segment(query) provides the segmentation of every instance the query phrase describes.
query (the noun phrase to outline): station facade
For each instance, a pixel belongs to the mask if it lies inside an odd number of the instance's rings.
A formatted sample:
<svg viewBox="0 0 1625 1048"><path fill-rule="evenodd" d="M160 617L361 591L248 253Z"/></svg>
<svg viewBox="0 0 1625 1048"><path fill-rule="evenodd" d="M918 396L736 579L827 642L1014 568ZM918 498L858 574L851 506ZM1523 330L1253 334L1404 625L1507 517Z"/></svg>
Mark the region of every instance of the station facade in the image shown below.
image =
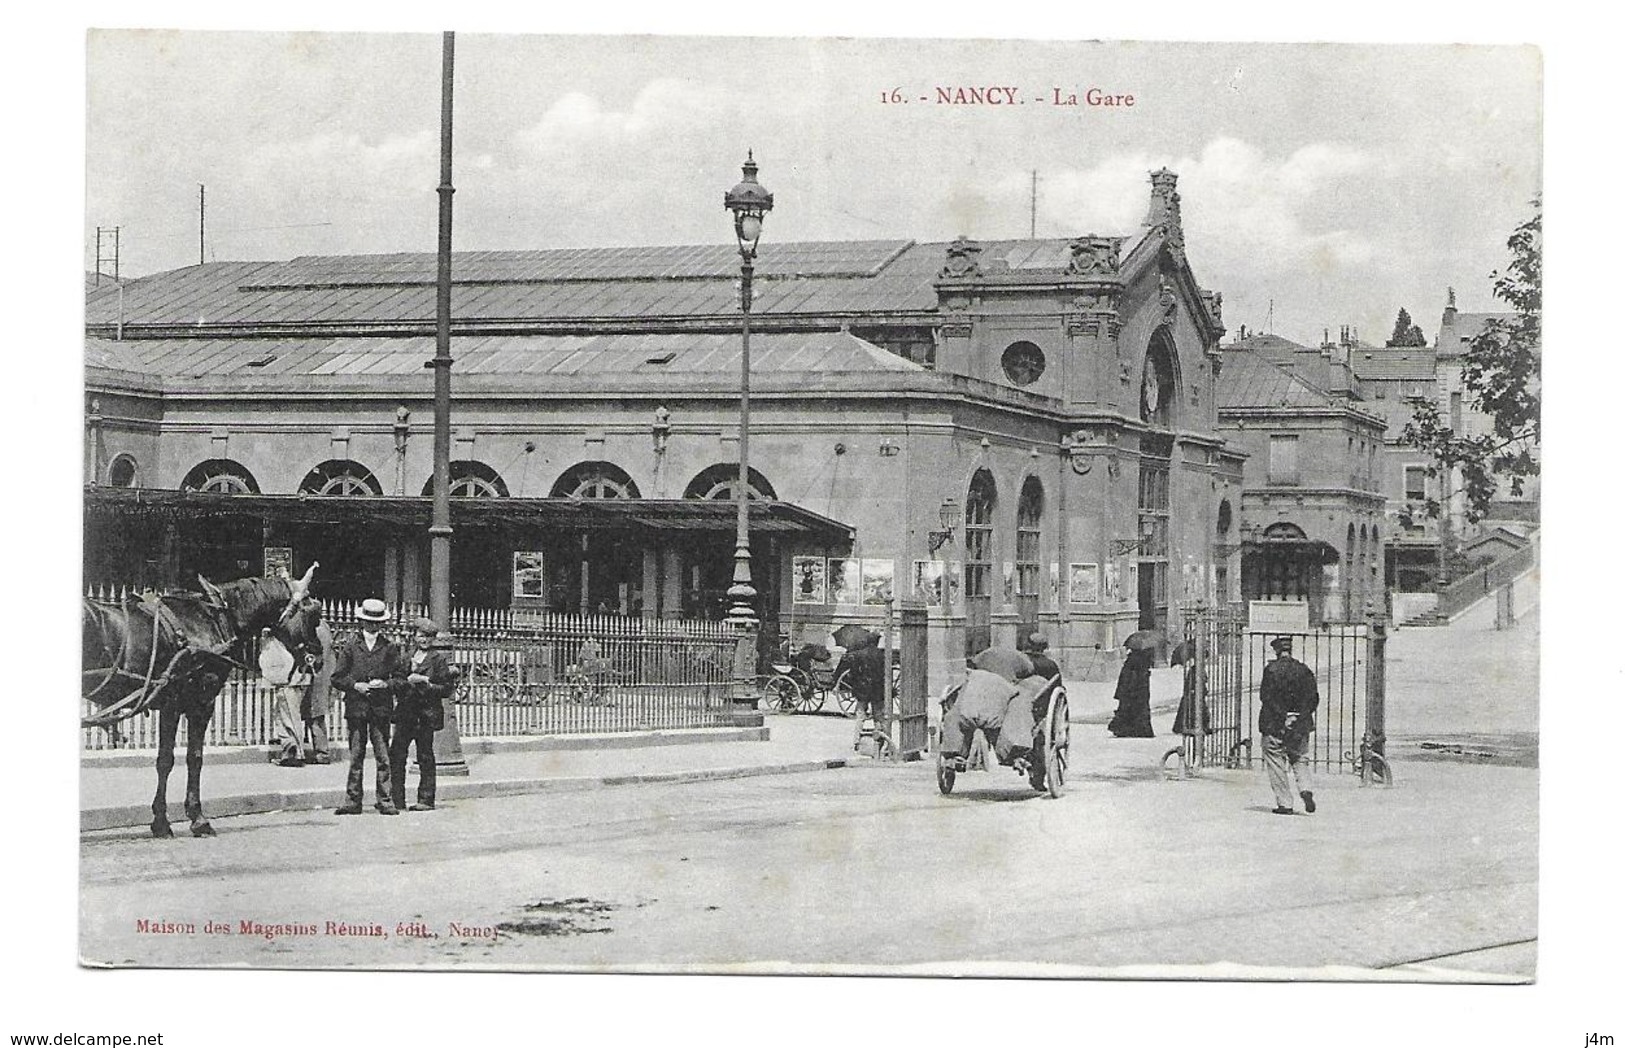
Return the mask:
<svg viewBox="0 0 1625 1048"><path fill-rule="evenodd" d="M1122 637L1143 626L1178 631L1185 602L1239 597L1242 456L1220 432L1216 391L1222 367L1220 297L1200 287L1186 259L1175 174L1153 172L1147 219L1130 234L988 242L875 241L760 245L752 322L750 460L753 571L766 637L819 640L840 622L883 623L890 600L923 604L929 613L934 681L977 648L1041 630L1072 677L1110 675ZM259 574L267 556L323 564L317 578L332 596L424 599L432 446L430 358L434 353L434 256L393 254L208 264L123 282L86 298L86 580L157 586L184 584L192 574ZM650 617L721 617L729 578L739 430L738 256L732 245L461 253L453 259L453 587L460 606L533 607Z"/></svg>

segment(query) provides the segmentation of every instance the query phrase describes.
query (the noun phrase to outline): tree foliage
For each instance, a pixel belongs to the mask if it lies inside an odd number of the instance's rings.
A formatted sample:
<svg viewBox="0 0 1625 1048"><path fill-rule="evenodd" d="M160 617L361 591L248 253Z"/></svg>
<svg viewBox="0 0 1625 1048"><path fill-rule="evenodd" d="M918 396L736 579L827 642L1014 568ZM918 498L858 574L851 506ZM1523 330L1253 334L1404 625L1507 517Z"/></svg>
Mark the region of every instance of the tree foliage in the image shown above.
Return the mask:
<svg viewBox="0 0 1625 1048"><path fill-rule="evenodd" d="M1386 345L1390 347L1426 347L1426 337L1421 328L1413 322L1406 308L1400 307L1392 334Z"/></svg>
<svg viewBox="0 0 1625 1048"><path fill-rule="evenodd" d="M1539 473L1537 454L1540 434L1539 350L1541 337L1542 251L1541 200L1535 199L1533 216L1517 227L1507 241L1512 260L1505 270L1492 273L1494 296L1511 306L1511 316L1491 318L1471 341L1463 363L1464 398L1474 410L1488 417L1492 427L1490 433L1471 435L1455 433L1433 400L1418 403L1412 420L1402 430L1402 441L1430 453L1439 467L1459 475L1469 521L1483 519L1504 478L1512 496L1522 495L1526 479ZM1427 515L1436 517L1441 509L1438 500L1428 500Z"/></svg>

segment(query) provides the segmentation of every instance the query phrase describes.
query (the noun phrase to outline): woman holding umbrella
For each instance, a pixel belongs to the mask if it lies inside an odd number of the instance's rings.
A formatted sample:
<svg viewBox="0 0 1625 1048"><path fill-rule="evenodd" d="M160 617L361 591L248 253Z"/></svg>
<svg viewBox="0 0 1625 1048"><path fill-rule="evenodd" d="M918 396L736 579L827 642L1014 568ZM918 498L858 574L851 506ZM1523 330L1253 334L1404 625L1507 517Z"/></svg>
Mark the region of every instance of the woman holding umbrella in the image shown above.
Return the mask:
<svg viewBox="0 0 1625 1048"><path fill-rule="evenodd" d="M1153 630L1140 630L1130 635L1123 644L1129 653L1122 667L1114 695L1117 706L1107 730L1116 737L1154 738L1150 709L1150 672L1160 636Z"/></svg>

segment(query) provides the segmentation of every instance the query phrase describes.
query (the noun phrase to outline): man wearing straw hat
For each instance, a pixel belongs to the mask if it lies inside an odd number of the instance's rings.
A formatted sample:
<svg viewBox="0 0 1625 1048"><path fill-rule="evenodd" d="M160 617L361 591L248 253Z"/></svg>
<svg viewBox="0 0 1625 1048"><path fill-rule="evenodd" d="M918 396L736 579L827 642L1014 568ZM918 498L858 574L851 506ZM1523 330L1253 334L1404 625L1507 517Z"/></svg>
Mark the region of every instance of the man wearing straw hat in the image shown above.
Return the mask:
<svg viewBox="0 0 1625 1048"><path fill-rule="evenodd" d="M423 617L414 622L414 650L409 658L406 679L395 706L393 734L389 749L390 774L393 803L397 810L432 811L436 805L436 770L434 748L434 734L444 727L444 702L454 691L458 675L437 643L439 628L431 618ZM408 809L405 804L405 781L408 747L416 746L419 775L416 802Z"/></svg>
<svg viewBox="0 0 1625 1048"><path fill-rule="evenodd" d="M1296 780L1305 811L1310 814L1316 811L1308 757L1309 738L1315 729L1314 715L1319 703L1318 687L1313 672L1292 656L1292 637L1280 636L1269 642L1278 657L1265 667L1260 684L1260 709L1258 727L1262 740L1262 758L1276 803L1274 814L1291 815L1295 813L1293 796L1289 781L1289 771Z"/></svg>
<svg viewBox="0 0 1625 1048"><path fill-rule="evenodd" d="M363 602L356 615L362 624L359 632L339 644L331 684L345 696L345 717L349 732L350 767L347 779L345 804L334 812L338 815L362 814L364 765L367 745L371 742L376 770L376 808L381 814L395 815L400 812L393 802L388 751L388 733L395 693L404 687L407 674L406 660L398 645L383 634L380 626L390 618L384 601L371 597Z"/></svg>

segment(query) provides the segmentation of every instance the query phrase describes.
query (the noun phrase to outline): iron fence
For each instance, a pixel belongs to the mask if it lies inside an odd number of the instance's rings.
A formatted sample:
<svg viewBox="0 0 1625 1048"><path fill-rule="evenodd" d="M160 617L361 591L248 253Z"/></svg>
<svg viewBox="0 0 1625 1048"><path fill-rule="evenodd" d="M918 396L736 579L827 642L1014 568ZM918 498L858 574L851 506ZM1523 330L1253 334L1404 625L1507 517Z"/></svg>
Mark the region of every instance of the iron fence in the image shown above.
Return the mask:
<svg viewBox="0 0 1625 1048"><path fill-rule="evenodd" d="M1185 639L1191 650L1185 702L1187 726L1192 720L1191 689L1202 699L1204 735L1192 728L1183 741L1179 756L1186 765L1250 766L1262 747L1256 731L1259 688L1265 666L1275 657L1269 642L1282 635L1293 638L1293 656L1313 671L1321 697L1308 755L1317 771L1362 772L1368 729L1381 741L1384 692L1382 658L1385 632L1367 623L1330 623L1302 632L1258 631L1249 629L1244 609L1233 607L1217 608L1197 605L1185 611Z"/></svg>
<svg viewBox="0 0 1625 1048"><path fill-rule="evenodd" d="M670 620L517 612L504 608L461 608L452 610L449 636L453 661L463 676L454 702L461 737L616 732L728 725L736 635L725 621ZM262 682L256 669L257 639L249 639L246 666L233 671L216 702L205 743L212 746L268 745L277 733L273 689ZM157 749L158 717L150 711L107 728L82 728L83 749ZM413 621L427 610L419 604L390 605L381 632L410 644ZM360 627L357 602L328 602L323 613L337 638ZM335 750L348 744L342 706L335 694L326 723ZM93 599L118 600L129 594L100 587L87 594ZM184 744L187 730L183 719L176 744Z"/></svg>

